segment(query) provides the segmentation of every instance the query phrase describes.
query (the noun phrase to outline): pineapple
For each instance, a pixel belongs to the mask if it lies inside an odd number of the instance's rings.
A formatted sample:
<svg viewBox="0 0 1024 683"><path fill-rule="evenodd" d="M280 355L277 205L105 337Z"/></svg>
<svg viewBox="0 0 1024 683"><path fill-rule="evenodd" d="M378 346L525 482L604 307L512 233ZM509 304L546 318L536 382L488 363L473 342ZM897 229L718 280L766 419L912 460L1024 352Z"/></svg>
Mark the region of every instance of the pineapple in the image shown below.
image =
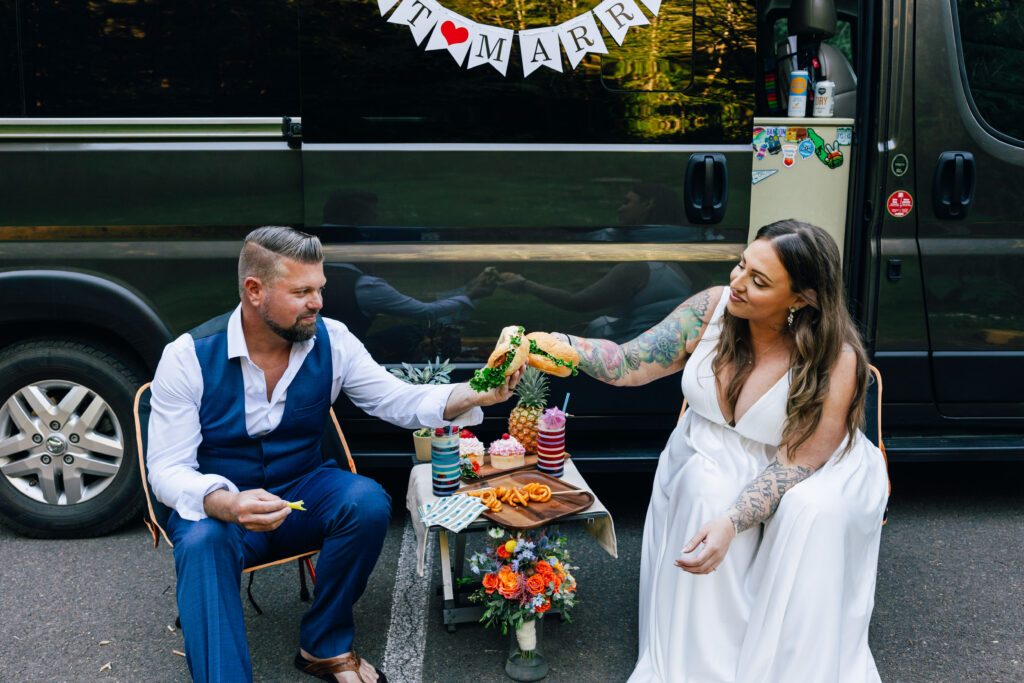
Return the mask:
<svg viewBox="0 0 1024 683"><path fill-rule="evenodd" d="M535 454L537 450L537 423L545 408L548 392L548 379L546 375L532 366L528 366L514 391L519 396L519 402L511 412L508 424L508 432L518 440L524 447L527 454Z"/></svg>

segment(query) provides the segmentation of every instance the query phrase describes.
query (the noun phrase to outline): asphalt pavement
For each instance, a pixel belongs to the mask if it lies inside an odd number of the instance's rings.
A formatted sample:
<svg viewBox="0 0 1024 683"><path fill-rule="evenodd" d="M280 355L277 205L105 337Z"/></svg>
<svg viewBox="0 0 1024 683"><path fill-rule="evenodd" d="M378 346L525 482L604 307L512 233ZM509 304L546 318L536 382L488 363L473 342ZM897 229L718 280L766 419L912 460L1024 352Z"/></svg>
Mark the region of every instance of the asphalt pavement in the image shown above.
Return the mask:
<svg viewBox="0 0 1024 683"><path fill-rule="evenodd" d="M894 465L888 525L883 532L876 601L869 641L884 681L973 681L999 682L1024 681L1024 463ZM188 681L180 629L175 629L174 574L170 552L164 544L155 549L141 522L104 538L56 541L26 539L0 527L0 681ZM395 512L382 556L362 600L357 605L356 650L375 663L390 663L392 680L455 682L508 681L502 670L511 637L475 624L463 624L450 634L441 622L440 572L433 547L428 578L419 579L411 570L404 497L406 473L394 470L365 472L381 480L395 499ZM642 527L652 480L651 474L590 474L588 480L614 516L620 557L613 559L576 525L562 525L573 552L581 602L569 623L546 619L541 647L550 669L547 681L624 681L630 672L637 649L637 588ZM290 565L259 571L252 591L264 613L260 615L245 601L247 630L256 681L313 681L291 667L302 612L296 568Z"/></svg>

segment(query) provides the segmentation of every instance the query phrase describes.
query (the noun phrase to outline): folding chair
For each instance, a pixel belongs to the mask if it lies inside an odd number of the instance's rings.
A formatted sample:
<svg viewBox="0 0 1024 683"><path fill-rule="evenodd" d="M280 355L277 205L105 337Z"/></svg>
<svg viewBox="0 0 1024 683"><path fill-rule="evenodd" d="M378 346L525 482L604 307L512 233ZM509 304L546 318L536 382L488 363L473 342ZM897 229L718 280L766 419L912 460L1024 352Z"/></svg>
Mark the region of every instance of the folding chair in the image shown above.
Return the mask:
<svg viewBox="0 0 1024 683"><path fill-rule="evenodd" d="M161 535L171 548L174 547L165 530L171 510L156 499L149 486L145 454L148 443L148 425L150 412L151 382L147 382L137 391L134 403L134 416L139 466L147 507L144 511L144 521L152 534L154 548L158 546ZM316 578L312 558L319 550L315 550L242 569L244 574L250 574L247 590L249 600L259 615L263 613L251 594L254 572L261 569L294 561L298 563L301 601L308 601L310 597L306 581L306 570L315 584ZM323 457L333 457L340 462L340 445L344 452L350 470L356 474L356 468L347 442L332 407L329 414L334 429L326 429L321 446Z"/></svg>

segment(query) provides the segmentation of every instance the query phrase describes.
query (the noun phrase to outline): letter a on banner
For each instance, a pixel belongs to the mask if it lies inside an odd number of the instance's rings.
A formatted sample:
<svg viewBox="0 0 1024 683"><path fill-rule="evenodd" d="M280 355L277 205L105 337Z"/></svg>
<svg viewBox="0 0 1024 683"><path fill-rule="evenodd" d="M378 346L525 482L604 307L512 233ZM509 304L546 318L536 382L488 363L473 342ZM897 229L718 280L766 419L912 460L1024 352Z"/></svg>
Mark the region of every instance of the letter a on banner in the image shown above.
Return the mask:
<svg viewBox="0 0 1024 683"><path fill-rule="evenodd" d="M458 65L462 66L471 45L474 32L475 23L460 16L446 9L441 8L435 28L428 41L425 50L432 50L447 49Z"/></svg>
<svg viewBox="0 0 1024 683"><path fill-rule="evenodd" d="M648 25L649 23L645 16L633 0L605 0L592 10L618 45L622 45L624 39L629 28L633 26Z"/></svg>
<svg viewBox="0 0 1024 683"><path fill-rule="evenodd" d="M556 27L563 46L572 68L575 68L587 53L607 54L608 50L604 42L592 13L587 12Z"/></svg>
<svg viewBox="0 0 1024 683"><path fill-rule="evenodd" d="M512 44L515 32L511 30L481 25L477 25L477 30L471 44L467 68L472 68L481 64L489 63L504 76L506 74L512 48Z"/></svg>
<svg viewBox="0 0 1024 683"><path fill-rule="evenodd" d="M541 66L545 66L555 71L562 72L561 50L559 44L559 37L556 28L548 27L536 29L519 31L520 49L525 77Z"/></svg>
<svg viewBox="0 0 1024 683"><path fill-rule="evenodd" d="M389 23L404 24L409 26L415 41L418 46L430 32L436 24L441 8L434 0L402 0L401 4L388 20Z"/></svg>

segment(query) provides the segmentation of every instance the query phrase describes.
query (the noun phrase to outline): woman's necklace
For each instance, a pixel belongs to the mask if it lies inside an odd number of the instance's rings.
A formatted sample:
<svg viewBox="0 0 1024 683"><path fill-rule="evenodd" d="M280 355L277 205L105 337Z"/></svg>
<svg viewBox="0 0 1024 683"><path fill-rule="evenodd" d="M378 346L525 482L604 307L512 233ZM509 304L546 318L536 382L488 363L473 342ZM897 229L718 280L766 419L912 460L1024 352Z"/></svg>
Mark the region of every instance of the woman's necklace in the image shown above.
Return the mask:
<svg viewBox="0 0 1024 683"><path fill-rule="evenodd" d="M775 342L764 349L758 354L753 349L753 345L751 342L752 352L752 358L748 360L748 364L753 364L756 360L759 355L763 357L770 351L775 347L781 343L785 338L785 334L780 334L779 338Z"/></svg>

